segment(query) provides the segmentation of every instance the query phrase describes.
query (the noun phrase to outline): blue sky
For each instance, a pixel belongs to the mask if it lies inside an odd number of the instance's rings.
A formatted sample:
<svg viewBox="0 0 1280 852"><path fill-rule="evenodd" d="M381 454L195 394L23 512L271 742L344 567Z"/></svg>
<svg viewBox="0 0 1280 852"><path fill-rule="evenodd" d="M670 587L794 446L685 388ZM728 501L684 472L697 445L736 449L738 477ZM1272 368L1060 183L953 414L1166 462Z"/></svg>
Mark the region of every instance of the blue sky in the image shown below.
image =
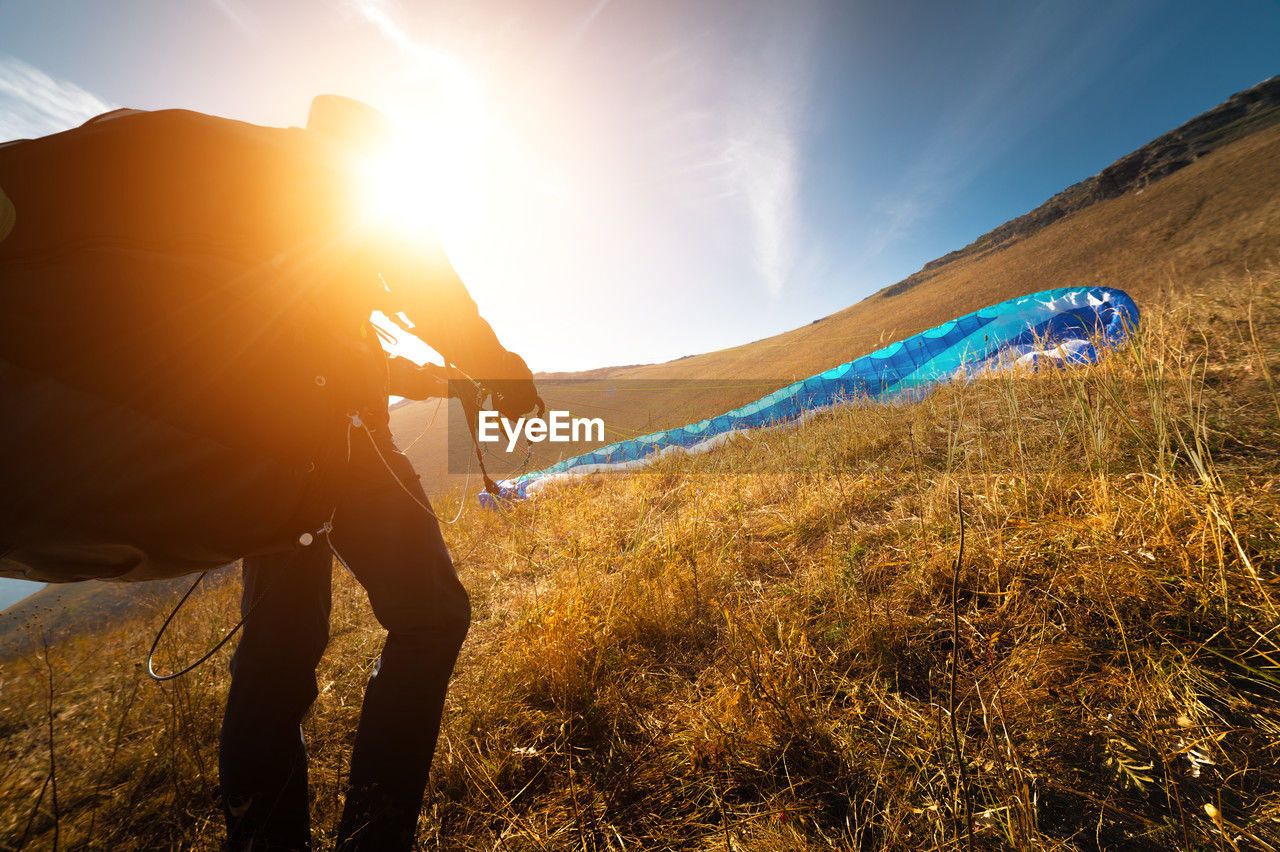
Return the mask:
<svg viewBox="0 0 1280 852"><path fill-rule="evenodd" d="M0 4L0 139L55 131L109 106L185 107L267 124L301 124L311 95L329 91L359 96L395 113L441 118L431 131L460 141L435 148L437 159L471 158L437 203L447 249L500 336L539 370L665 360L757 339L841 309L1014 216L1229 95L1280 71L1280 4L1275 0L1227 2L661 2L630 0L393 3L388 0L208 0L204 2L11 0Z"/></svg>

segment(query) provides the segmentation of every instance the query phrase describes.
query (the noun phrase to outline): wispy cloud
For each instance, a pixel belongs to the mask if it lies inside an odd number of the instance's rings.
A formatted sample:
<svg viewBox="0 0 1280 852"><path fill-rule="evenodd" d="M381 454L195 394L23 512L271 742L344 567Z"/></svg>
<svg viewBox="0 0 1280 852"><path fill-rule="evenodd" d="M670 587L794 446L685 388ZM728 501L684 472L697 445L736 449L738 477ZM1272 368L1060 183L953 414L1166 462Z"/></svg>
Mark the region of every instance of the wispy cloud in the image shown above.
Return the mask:
<svg viewBox="0 0 1280 852"><path fill-rule="evenodd" d="M806 72L796 58L803 53L804 34L792 27L789 41L774 41L776 52L743 81L746 98L735 98L736 103L729 115L725 153L732 179L742 194L751 228L755 268L774 297L781 293L794 265L799 228L797 198L801 174L800 141L804 123Z"/></svg>
<svg viewBox="0 0 1280 852"><path fill-rule="evenodd" d="M213 7L228 19L235 26L248 36L255 38L261 36L262 29L261 23L249 5L241 0L210 0Z"/></svg>
<svg viewBox="0 0 1280 852"><path fill-rule="evenodd" d="M74 83L57 79L35 67L14 57L0 54L0 141L44 135L73 127L93 116L111 110L112 106Z"/></svg>
<svg viewBox="0 0 1280 852"><path fill-rule="evenodd" d="M465 12L449 14L390 0L341 0L354 19L377 32L402 67L384 81L392 103L409 95L422 115L462 116L440 127L454 137L473 124L481 128L462 160L481 152L494 197L470 226L462 212L437 226L456 266L496 327L513 329L511 345L524 345L519 331L563 323L565 310L604 316L631 314L638 298L648 304L693 304L629 347L638 354L600 356L618 345L618 334L606 323L587 322L554 344L528 331L530 352L554 350L560 362L582 365L604 358L644 361L715 344L692 318L732 294L729 311L751 312L794 286L815 246L802 226L801 194L815 74L814 53L823 18L821 0L736 0L695 5L673 0L639 3L609 0L556 5L556 11L496 0L465 5ZM469 195L465 208L487 195Z"/></svg>
<svg viewBox="0 0 1280 852"><path fill-rule="evenodd" d="M799 170L794 131L784 109L747 116L740 132L727 141L726 159L732 164L732 173L744 199L752 229L756 268L773 294L781 293L793 261L795 236L797 228L796 199Z"/></svg>
<svg viewBox="0 0 1280 852"><path fill-rule="evenodd" d="M653 172L684 183L688 193L714 196L724 213L746 226L738 241L749 251L755 272L773 297L781 294L794 270L800 241L799 190L803 172L802 145L807 126L811 68L809 59L819 16L811 3L799 2L789 4L757 3L742 7L732 25L719 18L714 28L690 30L683 42L655 57L650 72L663 82L667 149L663 166Z"/></svg>
<svg viewBox="0 0 1280 852"><path fill-rule="evenodd" d="M742 59L724 65L731 69L726 100L726 136L723 142L731 182L745 206L755 269L774 298L783 291L796 266L801 229L798 201L803 168L801 149L807 124L812 49L820 14L816 5L807 1L784 4L755 3L741 19L740 30L727 45Z"/></svg>
<svg viewBox="0 0 1280 852"><path fill-rule="evenodd" d="M728 19L724 8L691 9L663 4L650 16L618 3L626 21L653 19L653 28L623 43L599 73L623 82L629 101L611 105L631 133L647 142L631 161L624 154L615 163L615 174L604 176L617 190L642 190L662 185L689 198L713 199L723 220L739 223L735 241L770 295L780 294L793 270L799 239L798 193L802 171L801 144L807 118L811 47L819 18L814 0L782 4L759 0L743 5ZM434 49L403 23L403 10L391 0L348 0L348 5L423 71L449 79L453 89L480 99L478 83L445 52ZM576 52L590 29L600 26L615 11L614 0L595 0L578 19L565 19L557 60L572 67L583 58ZM602 37L607 42L618 38L616 19ZM669 225L670 209L654 229ZM617 138L601 138L600 145L618 144ZM645 58L642 44L656 49ZM637 87L629 82L637 77L647 81Z"/></svg>
<svg viewBox="0 0 1280 852"><path fill-rule="evenodd" d="M412 36L396 18L388 3L383 0L351 0L352 7L416 65L418 71L441 75L446 79L452 92L473 99L479 97L479 88L476 80L469 74L448 54L430 47Z"/></svg>

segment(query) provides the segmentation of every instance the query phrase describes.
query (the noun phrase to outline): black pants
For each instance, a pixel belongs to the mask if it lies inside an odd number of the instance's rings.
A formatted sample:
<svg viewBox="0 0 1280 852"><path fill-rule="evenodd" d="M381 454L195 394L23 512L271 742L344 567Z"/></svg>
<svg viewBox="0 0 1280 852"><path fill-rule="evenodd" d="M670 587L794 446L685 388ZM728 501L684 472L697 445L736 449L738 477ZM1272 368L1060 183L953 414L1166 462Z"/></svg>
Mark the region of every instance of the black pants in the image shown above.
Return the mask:
<svg viewBox="0 0 1280 852"><path fill-rule="evenodd" d="M384 425L372 434L395 476L376 454L368 432L353 429L350 474L333 522L332 546L366 590L376 617L389 634L366 691L351 760L348 794L340 825L339 849L405 850L411 847L440 724L447 684L469 624L470 603L453 567L436 520L406 493L405 487L424 505L428 502L407 459L396 451ZM251 611L231 664L232 679L221 736L220 773L230 848L307 849L310 841L306 753L299 723L318 693L314 672L328 641L332 554L321 538L309 547L244 561L243 613Z"/></svg>

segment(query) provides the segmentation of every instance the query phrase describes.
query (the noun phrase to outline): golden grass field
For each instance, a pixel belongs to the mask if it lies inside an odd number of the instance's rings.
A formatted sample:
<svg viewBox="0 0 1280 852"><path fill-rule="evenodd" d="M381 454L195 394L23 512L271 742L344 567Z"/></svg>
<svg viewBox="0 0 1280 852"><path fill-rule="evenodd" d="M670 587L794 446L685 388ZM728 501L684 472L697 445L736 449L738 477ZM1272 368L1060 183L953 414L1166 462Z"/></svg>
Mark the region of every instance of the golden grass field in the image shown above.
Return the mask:
<svg viewBox="0 0 1280 852"><path fill-rule="evenodd" d="M785 384L992 302L1048 287L1101 283L1130 291L1144 315L1131 344L1085 370L1009 373L943 388L913 406L849 406L704 456L667 459L648 474L576 482L500 512L483 511L445 474L443 416L429 429L430 403L397 407L392 422L436 499L447 537L474 603L475 620L454 680L419 840L446 850L672 850L744 852L838 849L1280 849L1280 250L1280 127L1267 128L1220 149L1141 191L1085 208L1003 249L959 258L897 297L873 296L816 324L737 348L653 366L596 371L596 377L670 381L740 375ZM216 737L228 684L227 650L186 678L164 685L148 681L143 661L164 609L147 608L0 663L0 849L219 849ZM332 842L360 699L383 637L357 584L336 571L332 639L319 673L320 696L307 720L317 842ZM239 590L232 576L195 596L163 650L162 670L193 660L236 622ZM692 420L697 402L673 396L668 411L624 412L615 427L636 432Z"/></svg>
<svg viewBox="0 0 1280 852"><path fill-rule="evenodd" d="M1280 849L1280 583L1280 275L1264 272L1187 286L1167 302L1147 306L1142 329L1131 345L1090 369L1008 374L944 388L914 406L852 406L702 457L669 459L652 473L577 483L498 513L467 504L447 534L477 613L451 694L420 839L448 850L696 850L949 849L974 848ZM0 848L218 849L220 828L215 749L227 679L225 655L175 684L150 683L140 665L160 616L144 615L5 664L0 685ZM382 638L357 585L338 571L332 642L319 673L321 694L308 720L317 837L331 840L363 686ZM164 668L191 659L236 621L238 584L226 582L197 597L165 653ZM964 559L952 572L961 537L957 495L963 495ZM457 498L438 501L442 518L458 510Z"/></svg>

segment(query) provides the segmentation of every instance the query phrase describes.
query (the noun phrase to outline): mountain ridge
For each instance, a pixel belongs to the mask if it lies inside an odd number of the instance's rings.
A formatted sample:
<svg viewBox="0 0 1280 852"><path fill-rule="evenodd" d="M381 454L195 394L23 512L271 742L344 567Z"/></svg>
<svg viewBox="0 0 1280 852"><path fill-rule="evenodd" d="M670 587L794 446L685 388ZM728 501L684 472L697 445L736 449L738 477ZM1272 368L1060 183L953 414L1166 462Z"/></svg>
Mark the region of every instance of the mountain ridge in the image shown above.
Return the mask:
<svg viewBox="0 0 1280 852"><path fill-rule="evenodd" d="M1099 172L1062 190L1031 211L1008 221L987 232L966 246L927 263L917 272L876 292L872 297L891 298L905 293L955 260L1002 248L1011 242L1038 232L1069 214L1105 200L1144 189L1151 184L1195 162L1205 155L1250 133L1280 122L1280 74L1231 96L1224 102L1200 114L1115 161Z"/></svg>

